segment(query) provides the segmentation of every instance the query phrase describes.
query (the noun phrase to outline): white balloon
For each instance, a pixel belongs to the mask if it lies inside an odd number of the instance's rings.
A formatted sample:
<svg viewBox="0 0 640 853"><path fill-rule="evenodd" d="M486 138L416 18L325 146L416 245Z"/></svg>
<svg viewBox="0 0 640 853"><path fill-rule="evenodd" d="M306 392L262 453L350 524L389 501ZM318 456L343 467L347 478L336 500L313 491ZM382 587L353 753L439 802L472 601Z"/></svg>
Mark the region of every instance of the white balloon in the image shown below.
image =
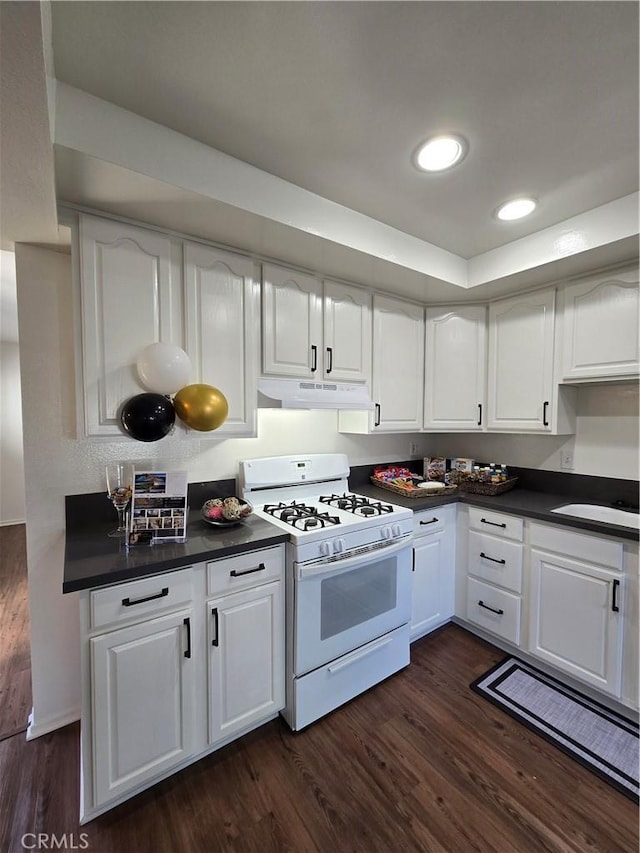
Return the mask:
<svg viewBox="0 0 640 853"><path fill-rule="evenodd" d="M147 346L139 355L137 359L137 369L139 377L146 388L150 391L165 395L172 394L189 384L191 369L191 360L185 351L175 345L159 342Z"/></svg>

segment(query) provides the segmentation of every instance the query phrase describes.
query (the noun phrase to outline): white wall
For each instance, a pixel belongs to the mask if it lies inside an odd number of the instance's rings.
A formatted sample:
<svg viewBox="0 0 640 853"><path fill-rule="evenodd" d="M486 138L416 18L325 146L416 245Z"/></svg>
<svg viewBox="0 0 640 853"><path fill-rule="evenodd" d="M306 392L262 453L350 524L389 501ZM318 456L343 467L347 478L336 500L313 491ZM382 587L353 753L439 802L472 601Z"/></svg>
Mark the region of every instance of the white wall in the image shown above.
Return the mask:
<svg viewBox="0 0 640 853"><path fill-rule="evenodd" d="M352 466L408 458L409 441L418 443L417 459L425 455L471 455L525 467L559 468L559 448L573 439L523 436L355 436L338 434L336 412L259 411L257 438L228 440L186 439L178 433L153 444L136 442L125 436L120 440L91 440L75 438L74 357L70 257L47 250L23 245L16 248L23 399L29 583L32 635L32 673L34 710L30 735L34 737L80 716L78 607L76 594L62 595L64 544L64 495L102 491L104 462L114 458L158 459L187 469L190 482L236 477L239 459L299 452L345 451ZM637 392L620 385L617 389L582 389L575 449L576 471L612 476L637 478L638 434L633 412L637 410Z"/></svg>
<svg viewBox="0 0 640 853"><path fill-rule="evenodd" d="M23 523L25 519L25 495L23 461L22 423L19 350L17 343L0 341L0 525L7 525Z"/></svg>
<svg viewBox="0 0 640 853"><path fill-rule="evenodd" d="M25 518L25 499L23 461L22 421L17 315L15 268L13 252L1 251L0 256L0 525L23 523Z"/></svg>
<svg viewBox="0 0 640 853"><path fill-rule="evenodd" d="M482 461L561 472L561 451L567 448L574 451L574 467L571 473L636 480L640 478L639 394L637 383L630 382L621 384L586 385L577 388L576 436L562 436L453 434L432 436L428 443L433 455L451 457L455 456L470 457Z"/></svg>

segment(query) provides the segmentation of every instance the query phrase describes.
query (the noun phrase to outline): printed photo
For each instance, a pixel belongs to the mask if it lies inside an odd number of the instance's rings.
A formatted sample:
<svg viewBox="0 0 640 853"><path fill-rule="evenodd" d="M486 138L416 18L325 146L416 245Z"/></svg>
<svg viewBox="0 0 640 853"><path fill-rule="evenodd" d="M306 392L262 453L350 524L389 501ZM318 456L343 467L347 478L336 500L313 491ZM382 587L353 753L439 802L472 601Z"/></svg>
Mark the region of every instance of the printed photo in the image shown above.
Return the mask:
<svg viewBox="0 0 640 853"><path fill-rule="evenodd" d="M166 482L167 476L166 472L159 473L147 472L135 474L135 492L138 494L157 494L166 492Z"/></svg>

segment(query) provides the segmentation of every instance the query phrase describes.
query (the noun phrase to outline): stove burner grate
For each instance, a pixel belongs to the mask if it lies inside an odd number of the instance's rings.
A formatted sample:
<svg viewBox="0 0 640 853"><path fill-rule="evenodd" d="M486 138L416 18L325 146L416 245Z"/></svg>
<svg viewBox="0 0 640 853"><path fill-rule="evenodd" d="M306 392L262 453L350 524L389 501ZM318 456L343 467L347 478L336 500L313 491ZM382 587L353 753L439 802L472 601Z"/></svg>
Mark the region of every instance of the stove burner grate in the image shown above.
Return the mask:
<svg viewBox="0 0 640 853"><path fill-rule="evenodd" d="M379 516L393 512L393 506L358 495L345 493L341 495L334 494L320 497L319 502L329 505L353 514L366 517Z"/></svg>
<svg viewBox="0 0 640 853"><path fill-rule="evenodd" d="M305 531L317 528L330 527L341 523L339 517L331 516L328 512L320 513L317 508L296 502L288 503L281 502L276 504L267 504L262 508L265 513L295 528Z"/></svg>

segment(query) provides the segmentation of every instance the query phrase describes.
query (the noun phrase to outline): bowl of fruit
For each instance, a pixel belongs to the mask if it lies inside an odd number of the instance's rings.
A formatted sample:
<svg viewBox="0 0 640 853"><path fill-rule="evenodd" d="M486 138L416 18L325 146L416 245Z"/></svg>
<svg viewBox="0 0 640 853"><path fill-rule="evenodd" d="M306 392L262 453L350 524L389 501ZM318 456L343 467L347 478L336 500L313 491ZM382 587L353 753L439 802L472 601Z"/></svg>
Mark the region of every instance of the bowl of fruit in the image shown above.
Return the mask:
<svg viewBox="0 0 640 853"><path fill-rule="evenodd" d="M229 527L239 523L249 516L252 512L252 506L245 500L235 497L229 497L225 498L216 498L208 500L204 503L201 509L201 516L204 521L212 526L225 527Z"/></svg>

